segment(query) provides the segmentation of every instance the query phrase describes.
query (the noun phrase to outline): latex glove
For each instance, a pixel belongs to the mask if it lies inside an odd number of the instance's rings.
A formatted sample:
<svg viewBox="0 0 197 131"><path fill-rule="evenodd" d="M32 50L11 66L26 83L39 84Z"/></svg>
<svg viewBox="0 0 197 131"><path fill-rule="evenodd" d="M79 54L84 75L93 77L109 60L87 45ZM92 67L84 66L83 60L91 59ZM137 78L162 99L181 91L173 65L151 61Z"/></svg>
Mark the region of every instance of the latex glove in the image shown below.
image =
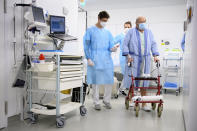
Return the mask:
<svg viewBox="0 0 197 131"><path fill-rule="evenodd" d="M118 44L116 45L112 48L111 47L111 52L116 52L117 51L117 47L118 49L120 45Z"/></svg>
<svg viewBox="0 0 197 131"><path fill-rule="evenodd" d="M154 56L154 62L156 62L160 61L158 57L156 56Z"/></svg>
<svg viewBox="0 0 197 131"><path fill-rule="evenodd" d="M87 60L89 66L94 66L94 62L90 59Z"/></svg>
<svg viewBox="0 0 197 131"><path fill-rule="evenodd" d="M131 55L128 54L127 57L128 61L126 62L131 63L133 61L133 57L132 59Z"/></svg>

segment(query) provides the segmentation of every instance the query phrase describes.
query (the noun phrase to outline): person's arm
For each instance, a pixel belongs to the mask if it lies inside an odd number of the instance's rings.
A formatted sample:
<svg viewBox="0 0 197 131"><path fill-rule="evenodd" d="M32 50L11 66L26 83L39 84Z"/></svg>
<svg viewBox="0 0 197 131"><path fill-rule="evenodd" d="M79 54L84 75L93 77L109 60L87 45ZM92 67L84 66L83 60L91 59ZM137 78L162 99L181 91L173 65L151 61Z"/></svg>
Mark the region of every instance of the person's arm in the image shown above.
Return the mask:
<svg viewBox="0 0 197 131"><path fill-rule="evenodd" d="M118 43L116 46L115 43L114 39L111 33L109 31L109 40L110 38L109 42L110 48L109 46L109 51L114 52L116 52L118 47L119 47Z"/></svg>
<svg viewBox="0 0 197 131"><path fill-rule="evenodd" d="M123 51L122 55L125 56L127 56L127 62L130 64L133 60L133 59L129 53L130 51L129 50L129 46L131 38L131 34L132 35L130 31L126 34L123 45Z"/></svg>
<svg viewBox="0 0 197 131"><path fill-rule="evenodd" d="M151 41L152 39L151 44L151 51L154 58L155 63L156 62L159 61L158 56L159 56L159 52L158 49L157 44L151 31Z"/></svg>
<svg viewBox="0 0 197 131"><path fill-rule="evenodd" d="M91 45L91 34L90 30L87 30L85 36L84 37L84 41L83 39L84 43L84 50L85 56L87 60L89 66L94 66L94 63L91 59L90 47Z"/></svg>
<svg viewBox="0 0 197 131"><path fill-rule="evenodd" d="M91 37L91 34L89 29L88 29L85 34L84 37L84 41L83 39L84 43L83 41L84 45L84 50L85 56L87 60L91 58L90 53Z"/></svg>
<svg viewBox="0 0 197 131"><path fill-rule="evenodd" d="M114 44L122 43L121 42L122 38L120 37L122 36L118 35L114 38Z"/></svg>
<svg viewBox="0 0 197 131"><path fill-rule="evenodd" d="M131 32L128 32L125 37L123 45L123 49L122 53L123 51L122 55L124 56L128 56L129 54L129 45L131 37Z"/></svg>

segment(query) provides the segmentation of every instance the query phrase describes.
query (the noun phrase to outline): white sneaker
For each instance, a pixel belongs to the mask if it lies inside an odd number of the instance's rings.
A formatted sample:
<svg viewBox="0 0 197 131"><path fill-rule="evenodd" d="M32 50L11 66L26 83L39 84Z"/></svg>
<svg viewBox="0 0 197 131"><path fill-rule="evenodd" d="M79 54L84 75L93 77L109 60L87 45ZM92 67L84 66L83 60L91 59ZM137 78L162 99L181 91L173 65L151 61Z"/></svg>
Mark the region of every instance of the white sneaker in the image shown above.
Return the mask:
<svg viewBox="0 0 197 131"><path fill-rule="evenodd" d="M112 109L112 107L110 103L103 101L104 104L107 109Z"/></svg>
<svg viewBox="0 0 197 131"><path fill-rule="evenodd" d="M147 106L142 107L143 110L147 112L150 112L151 110L151 108Z"/></svg>

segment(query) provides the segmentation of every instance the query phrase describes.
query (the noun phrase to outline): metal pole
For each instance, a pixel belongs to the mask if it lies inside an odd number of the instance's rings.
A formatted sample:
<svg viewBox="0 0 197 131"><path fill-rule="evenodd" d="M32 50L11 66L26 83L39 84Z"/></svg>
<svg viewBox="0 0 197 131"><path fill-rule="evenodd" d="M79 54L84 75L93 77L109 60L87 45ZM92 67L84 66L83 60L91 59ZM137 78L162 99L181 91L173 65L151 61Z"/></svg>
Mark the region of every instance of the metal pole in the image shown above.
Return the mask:
<svg viewBox="0 0 197 131"><path fill-rule="evenodd" d="M85 12L86 14L86 31L88 27L88 15L86 10L80 7L77 8L79 8L79 12Z"/></svg>
<svg viewBox="0 0 197 131"><path fill-rule="evenodd" d="M56 73L56 117L59 117L60 115L60 57L58 54L56 57L57 66Z"/></svg>
<svg viewBox="0 0 197 131"><path fill-rule="evenodd" d="M82 87L80 89L80 102L83 106L83 81L82 83Z"/></svg>
<svg viewBox="0 0 197 131"><path fill-rule="evenodd" d="M86 31L88 27L88 17L87 14L88 16L87 12L86 10Z"/></svg>
<svg viewBox="0 0 197 131"><path fill-rule="evenodd" d="M29 90L30 88L29 93L29 111L31 111L32 107L32 76L31 78L32 72L30 70L29 75Z"/></svg>

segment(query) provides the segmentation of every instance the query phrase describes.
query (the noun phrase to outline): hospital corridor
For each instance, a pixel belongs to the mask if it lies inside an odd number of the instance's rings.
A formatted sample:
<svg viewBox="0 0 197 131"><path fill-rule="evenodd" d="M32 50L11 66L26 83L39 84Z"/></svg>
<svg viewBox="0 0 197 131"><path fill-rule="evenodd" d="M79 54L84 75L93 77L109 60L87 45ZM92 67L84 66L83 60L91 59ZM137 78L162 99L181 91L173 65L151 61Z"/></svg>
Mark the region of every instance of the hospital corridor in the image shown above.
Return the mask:
<svg viewBox="0 0 197 131"><path fill-rule="evenodd" d="M55 0L0 0L0 55L1 59L0 70L0 131L106 131L197 131L197 104L196 100L197 88L196 89L197 81L197 51L197 0Z"/></svg>

